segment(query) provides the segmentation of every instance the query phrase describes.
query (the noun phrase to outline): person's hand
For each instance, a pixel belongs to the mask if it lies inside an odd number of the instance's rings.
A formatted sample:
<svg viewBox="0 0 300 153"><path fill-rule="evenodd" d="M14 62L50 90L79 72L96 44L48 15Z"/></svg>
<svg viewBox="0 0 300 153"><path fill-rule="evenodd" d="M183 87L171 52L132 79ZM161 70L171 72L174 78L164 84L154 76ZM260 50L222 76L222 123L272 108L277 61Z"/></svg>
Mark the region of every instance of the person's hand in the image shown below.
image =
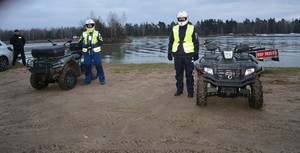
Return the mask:
<svg viewBox="0 0 300 153"><path fill-rule="evenodd" d="M195 61L197 61L199 59L199 55L198 54L194 54L193 59Z"/></svg>
<svg viewBox="0 0 300 153"><path fill-rule="evenodd" d="M172 61L172 58L173 60L172 54L168 54L168 60Z"/></svg>

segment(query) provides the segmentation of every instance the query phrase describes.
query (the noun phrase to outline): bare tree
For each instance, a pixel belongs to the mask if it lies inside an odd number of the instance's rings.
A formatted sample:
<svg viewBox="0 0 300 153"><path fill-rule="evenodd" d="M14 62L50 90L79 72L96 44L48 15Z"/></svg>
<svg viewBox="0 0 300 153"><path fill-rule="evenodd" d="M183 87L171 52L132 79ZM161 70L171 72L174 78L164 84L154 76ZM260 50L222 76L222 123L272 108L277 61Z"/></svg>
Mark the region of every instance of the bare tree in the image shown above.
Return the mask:
<svg viewBox="0 0 300 153"><path fill-rule="evenodd" d="M114 12L109 12L108 19L108 24L111 30L111 37L115 37L117 34L117 26L119 23L118 15Z"/></svg>

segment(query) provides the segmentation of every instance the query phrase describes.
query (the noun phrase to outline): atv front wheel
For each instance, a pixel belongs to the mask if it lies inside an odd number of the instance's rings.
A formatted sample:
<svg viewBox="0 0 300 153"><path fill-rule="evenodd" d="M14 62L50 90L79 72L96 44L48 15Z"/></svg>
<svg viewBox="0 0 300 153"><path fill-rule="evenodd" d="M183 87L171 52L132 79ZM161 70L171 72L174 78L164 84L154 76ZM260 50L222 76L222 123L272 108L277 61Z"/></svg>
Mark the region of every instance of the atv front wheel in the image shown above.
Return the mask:
<svg viewBox="0 0 300 153"><path fill-rule="evenodd" d="M203 76L199 75L199 74L198 72L197 83L197 91L196 104L199 106L204 106L202 105L206 106L207 104L207 81L206 83L203 79Z"/></svg>
<svg viewBox="0 0 300 153"><path fill-rule="evenodd" d="M65 68L62 73L60 77L59 76L58 84L59 82L59 87L64 90L68 90L72 89L76 86L77 80L76 73L73 69L69 68Z"/></svg>
<svg viewBox="0 0 300 153"><path fill-rule="evenodd" d="M34 74L31 74L30 79L30 83L32 87L38 90L47 88L48 86L48 82L44 81L45 80L40 77L38 77Z"/></svg>
<svg viewBox="0 0 300 153"><path fill-rule="evenodd" d="M260 109L263 105L263 93L262 84L258 76L255 80L255 83L254 83L250 85L251 91L249 99L249 106L255 109Z"/></svg>

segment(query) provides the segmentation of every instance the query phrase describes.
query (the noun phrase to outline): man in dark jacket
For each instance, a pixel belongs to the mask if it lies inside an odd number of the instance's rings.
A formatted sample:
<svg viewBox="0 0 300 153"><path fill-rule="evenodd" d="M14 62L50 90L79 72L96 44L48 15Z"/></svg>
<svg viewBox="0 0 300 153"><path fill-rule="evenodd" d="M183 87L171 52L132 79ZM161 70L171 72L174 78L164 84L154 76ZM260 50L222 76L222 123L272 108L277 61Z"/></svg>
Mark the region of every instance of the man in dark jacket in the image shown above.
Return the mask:
<svg viewBox="0 0 300 153"><path fill-rule="evenodd" d="M178 24L174 26L171 34L169 39L168 54L168 58L171 62L174 56L174 62L176 73L175 77L177 82L176 83L177 90L174 95L174 96L178 96L182 94L183 92L183 85L184 87L183 79L183 75L185 69L186 79L186 83L188 95L188 98L192 98L194 93L194 77L193 73L194 69L194 65L193 60L195 61L199 59L198 50L199 52L199 43L197 34L195 31L194 26L190 23L188 21L188 13L184 11L180 11L177 16L178 22Z"/></svg>
<svg viewBox="0 0 300 153"><path fill-rule="evenodd" d="M10 44L14 45L13 46L14 54L13 61L13 65L15 65L15 63L19 54L21 54L22 61L23 65L26 65L26 63L24 51L24 47L26 42L25 38L21 35L20 34L19 30L17 28L15 31L14 29L14 34L10 39Z"/></svg>

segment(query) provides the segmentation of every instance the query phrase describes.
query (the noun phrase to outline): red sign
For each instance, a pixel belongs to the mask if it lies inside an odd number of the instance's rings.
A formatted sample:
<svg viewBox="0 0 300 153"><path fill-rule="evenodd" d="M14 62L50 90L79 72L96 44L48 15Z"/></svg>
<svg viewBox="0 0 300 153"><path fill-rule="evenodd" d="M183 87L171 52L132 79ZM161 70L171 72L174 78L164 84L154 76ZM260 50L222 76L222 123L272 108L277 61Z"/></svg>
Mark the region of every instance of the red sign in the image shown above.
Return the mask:
<svg viewBox="0 0 300 153"><path fill-rule="evenodd" d="M256 54L256 58L260 59L264 58L273 57L278 57L278 51L276 48L275 50L273 49L269 50L265 50L257 51Z"/></svg>

